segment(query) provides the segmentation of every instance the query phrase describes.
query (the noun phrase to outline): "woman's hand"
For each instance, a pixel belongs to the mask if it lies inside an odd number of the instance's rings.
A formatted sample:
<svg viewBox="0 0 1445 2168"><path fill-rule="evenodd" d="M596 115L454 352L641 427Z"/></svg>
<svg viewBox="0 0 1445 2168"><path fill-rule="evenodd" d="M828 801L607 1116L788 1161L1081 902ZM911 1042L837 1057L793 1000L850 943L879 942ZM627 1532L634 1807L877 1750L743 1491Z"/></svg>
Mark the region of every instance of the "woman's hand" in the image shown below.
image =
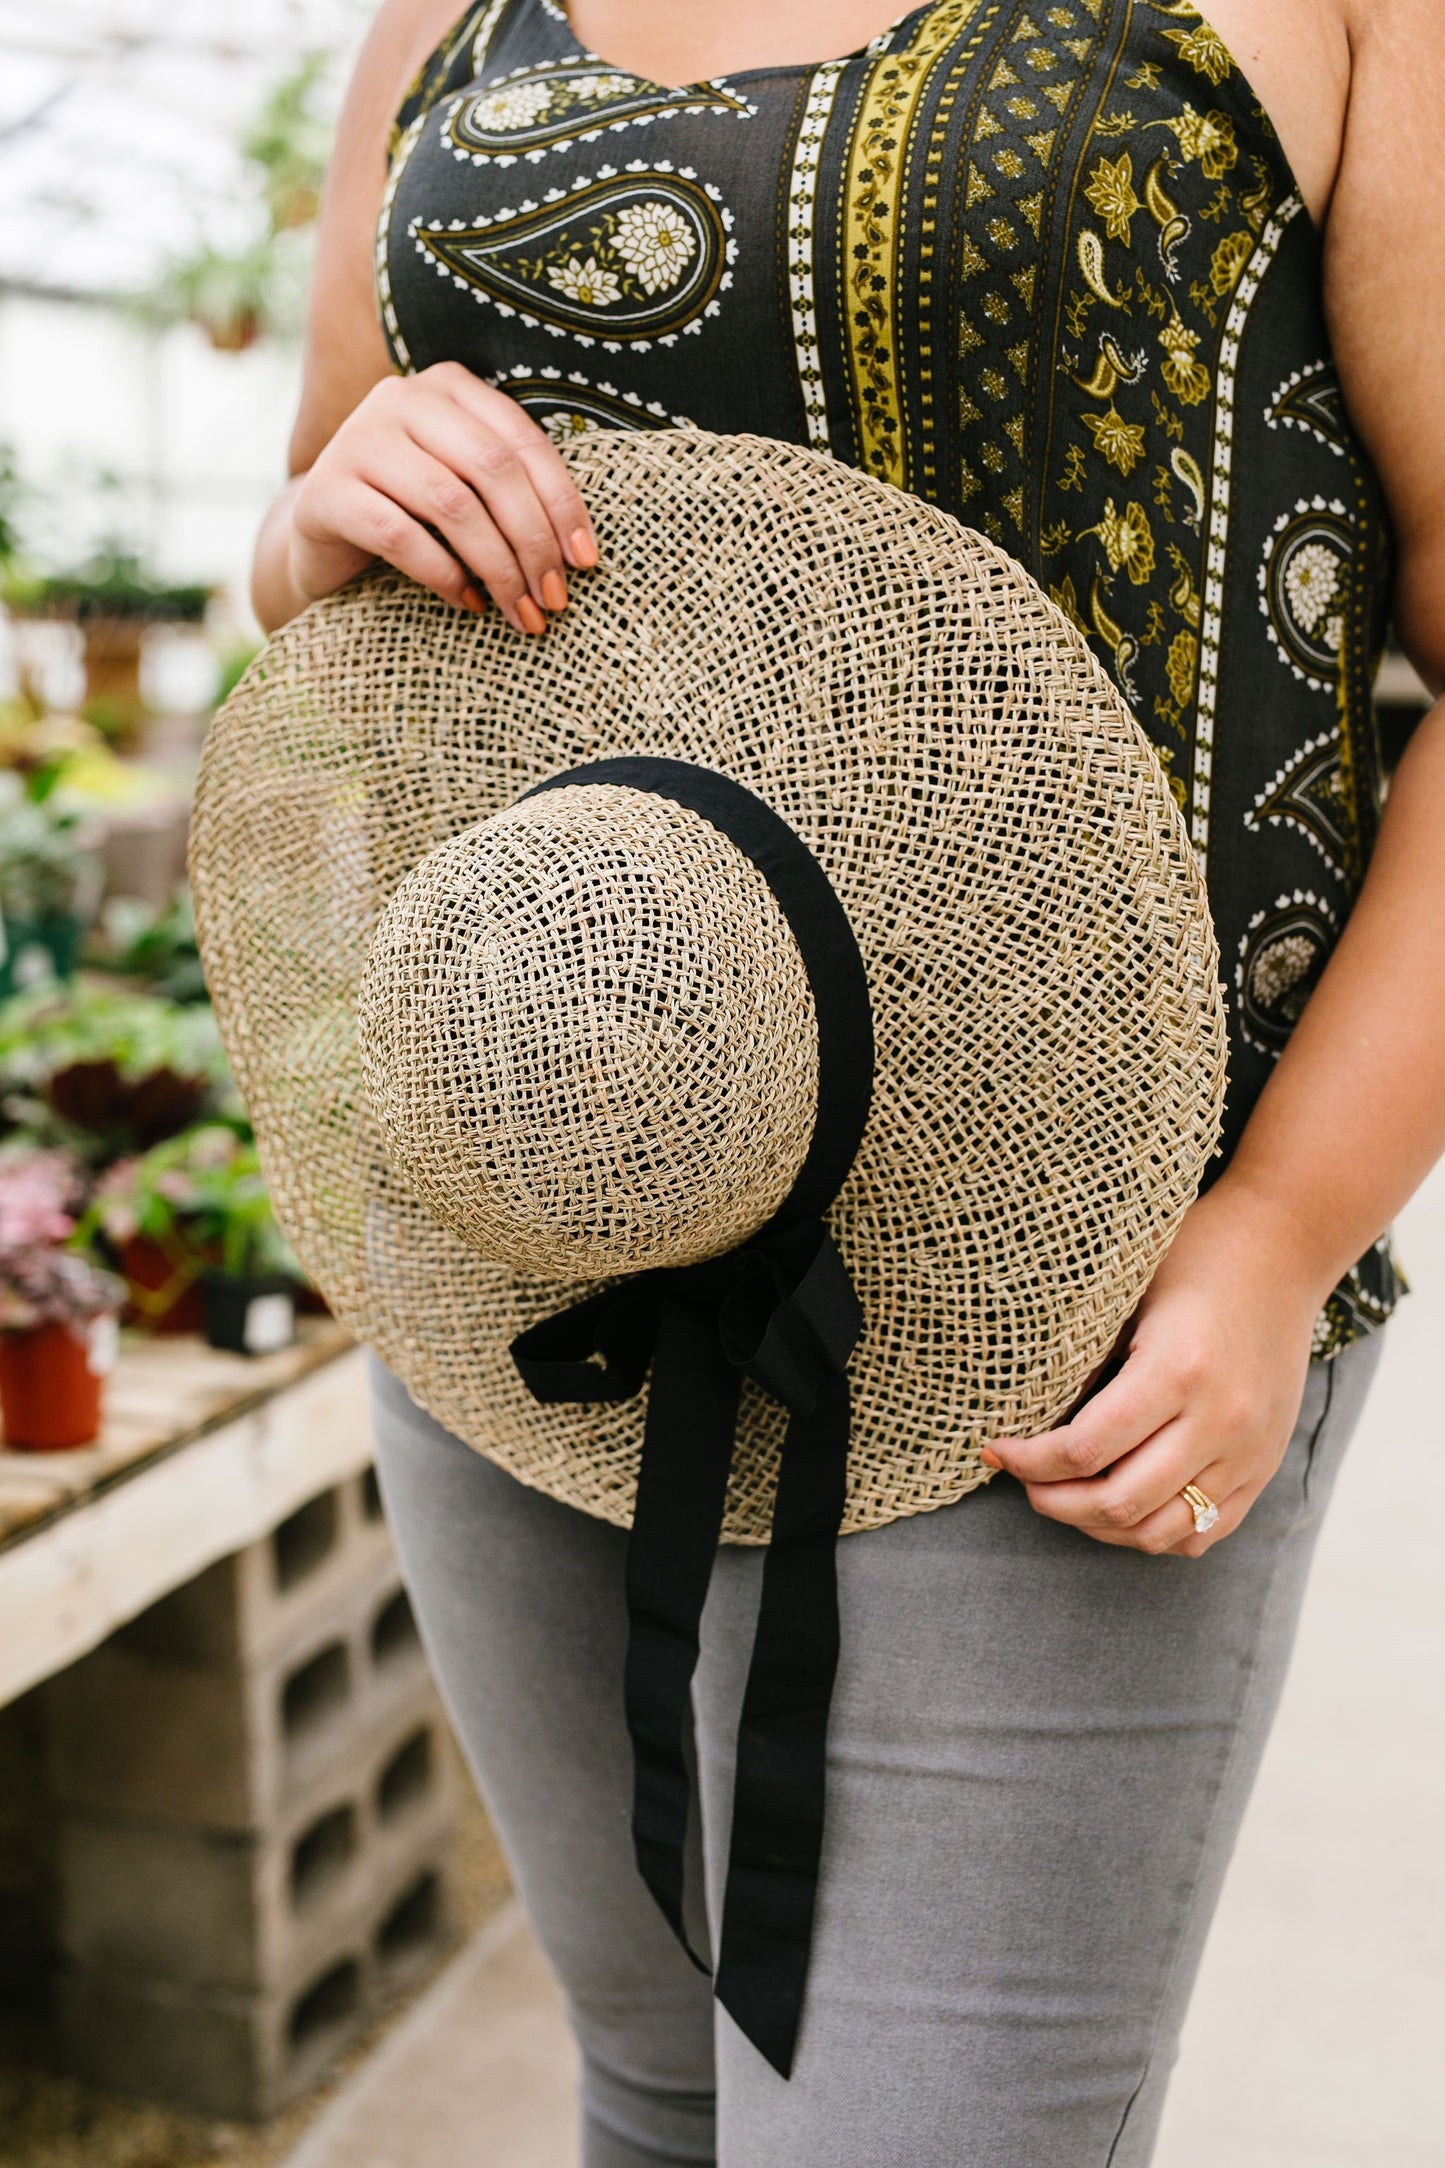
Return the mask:
<svg viewBox="0 0 1445 2168"><path fill-rule="evenodd" d="M1063 1426L1031 1439L995 1441L983 1458L1021 1479L1035 1510L1110 1544L1197 1558L1239 1525L1280 1465L1298 1417L1322 1289L1303 1255L1302 1227L1276 1203L1231 1183L1228 1173L1189 1210L1125 1337L1127 1356L1120 1371ZM1194 1534L1192 1509L1179 1492L1194 1482L1220 1507L1218 1523L1205 1535Z"/></svg>
<svg viewBox="0 0 1445 2168"><path fill-rule="evenodd" d="M599 551L585 505L555 446L517 403L455 363L442 362L410 378L390 376L373 385L292 487L287 572L301 605L334 591L379 557L454 604L481 611L485 588L517 630L535 634L545 630L545 613L567 606L565 568L596 565Z"/></svg>

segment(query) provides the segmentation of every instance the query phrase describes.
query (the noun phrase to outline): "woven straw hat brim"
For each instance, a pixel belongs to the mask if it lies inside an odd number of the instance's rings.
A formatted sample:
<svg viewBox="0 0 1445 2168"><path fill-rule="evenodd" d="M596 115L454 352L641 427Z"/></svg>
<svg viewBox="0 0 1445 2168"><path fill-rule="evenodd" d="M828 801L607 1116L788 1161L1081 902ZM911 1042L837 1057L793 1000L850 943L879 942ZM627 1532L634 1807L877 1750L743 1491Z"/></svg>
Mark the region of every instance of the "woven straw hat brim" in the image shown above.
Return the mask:
<svg viewBox="0 0 1445 2168"><path fill-rule="evenodd" d="M587 1290L478 1259L391 1169L364 1089L355 1028L358 991L379 913L422 855L564 769L617 754L661 755L720 769L774 806L820 859L848 913L868 971L877 1045L873 1106L863 1144L829 1221L861 1297L846 1530L951 1503L987 1476L976 1454L990 1436L1037 1431L1069 1407L1133 1310L1194 1195L1218 1137L1226 1063L1218 959L1199 869L1153 751L1080 635L1011 558L937 509L814 452L754 438L662 431L583 435L565 453L600 534L602 568L574 579L572 606L534 641L382 572L315 606L273 639L210 730L190 853L203 954L226 1045L254 1118L279 1219L334 1309L441 1422L527 1483L620 1524L631 1518L644 1405L539 1406L524 1389L507 1350L513 1335ZM724 1536L765 1541L783 1413L747 1386Z"/></svg>

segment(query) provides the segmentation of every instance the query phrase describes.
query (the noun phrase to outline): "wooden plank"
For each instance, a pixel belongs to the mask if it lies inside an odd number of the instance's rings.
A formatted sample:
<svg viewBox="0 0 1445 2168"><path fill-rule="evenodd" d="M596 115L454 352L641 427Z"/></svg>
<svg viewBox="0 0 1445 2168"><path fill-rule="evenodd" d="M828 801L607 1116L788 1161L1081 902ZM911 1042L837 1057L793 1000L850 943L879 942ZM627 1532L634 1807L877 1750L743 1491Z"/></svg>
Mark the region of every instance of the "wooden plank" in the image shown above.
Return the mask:
<svg viewBox="0 0 1445 2168"><path fill-rule="evenodd" d="M36 1523L53 1513L71 1510L113 1482L130 1477L139 1461L177 1450L220 1421L231 1420L351 1347L350 1337L329 1318L302 1319L295 1345L267 1356L250 1358L219 1351L189 1337L151 1338L127 1333L119 1362L107 1386L104 1430L94 1446L60 1453L38 1454L0 1450L0 1555L7 1542L33 1539Z"/></svg>
<svg viewBox="0 0 1445 2168"><path fill-rule="evenodd" d="M317 1363L284 1389L259 1392L248 1385L249 1402L239 1414L128 1464L121 1436L94 1448L98 1487L79 1493L76 1469L58 1473L59 1492L46 1474L32 1479L46 1498L41 1524L16 1522L0 1551L0 1705L86 1653L124 1622L228 1553L264 1535L309 1497L369 1465L372 1447L364 1353L352 1346L338 1356L334 1340ZM6 1509L23 1514L27 1503L20 1479L7 1469ZM192 1416L205 1397L193 1372L198 1394L186 1403Z"/></svg>

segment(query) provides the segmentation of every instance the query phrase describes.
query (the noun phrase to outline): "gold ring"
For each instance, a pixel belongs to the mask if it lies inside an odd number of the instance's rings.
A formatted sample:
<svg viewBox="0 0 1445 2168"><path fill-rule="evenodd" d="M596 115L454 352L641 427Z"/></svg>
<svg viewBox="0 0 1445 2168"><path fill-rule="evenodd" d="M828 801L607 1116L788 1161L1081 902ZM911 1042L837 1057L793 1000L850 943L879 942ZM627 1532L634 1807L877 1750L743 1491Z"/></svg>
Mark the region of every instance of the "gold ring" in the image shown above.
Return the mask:
<svg viewBox="0 0 1445 2168"><path fill-rule="evenodd" d="M1193 1511L1195 1533L1202 1534L1208 1532L1219 1520L1219 1508L1197 1484L1191 1483L1183 1487L1181 1494Z"/></svg>

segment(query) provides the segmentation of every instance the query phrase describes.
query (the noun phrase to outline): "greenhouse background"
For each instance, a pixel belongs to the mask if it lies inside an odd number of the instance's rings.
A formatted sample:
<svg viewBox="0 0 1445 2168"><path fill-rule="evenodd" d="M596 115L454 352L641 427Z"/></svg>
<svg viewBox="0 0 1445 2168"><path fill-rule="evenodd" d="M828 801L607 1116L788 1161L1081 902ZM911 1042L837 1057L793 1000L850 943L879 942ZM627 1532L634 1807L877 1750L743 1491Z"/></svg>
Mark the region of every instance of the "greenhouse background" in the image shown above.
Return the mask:
<svg viewBox="0 0 1445 2168"><path fill-rule="evenodd" d="M285 474L318 190L345 76L373 11L368 0L0 0L0 1365L7 1393L0 1463L0 2168L572 2168L570 2066L559 1999L525 1927L424 1661L373 1473L362 1357L306 1281L271 1220L254 1143L211 1024L183 875L190 794L210 715L260 643L246 588L256 525ZM1445 1175L1403 1215L1400 1246L1415 1287L1323 1543L1295 1674L1210 1948L1155 2168L1438 2168L1445 2115L1443 1938L1420 1930L1418 1891L1436 1888L1445 1778L1438 1719L1445 1633L1436 1591L1445 1466L1438 1448L1438 1306L1445 1291ZM91 1401L61 1410L53 1367L27 1404L18 1348L46 1330L60 1304ZM1425 698L1403 657L1387 655L1378 692L1383 733L1398 744ZM1388 1677L1369 1657L1384 1621L1394 1636Z"/></svg>

